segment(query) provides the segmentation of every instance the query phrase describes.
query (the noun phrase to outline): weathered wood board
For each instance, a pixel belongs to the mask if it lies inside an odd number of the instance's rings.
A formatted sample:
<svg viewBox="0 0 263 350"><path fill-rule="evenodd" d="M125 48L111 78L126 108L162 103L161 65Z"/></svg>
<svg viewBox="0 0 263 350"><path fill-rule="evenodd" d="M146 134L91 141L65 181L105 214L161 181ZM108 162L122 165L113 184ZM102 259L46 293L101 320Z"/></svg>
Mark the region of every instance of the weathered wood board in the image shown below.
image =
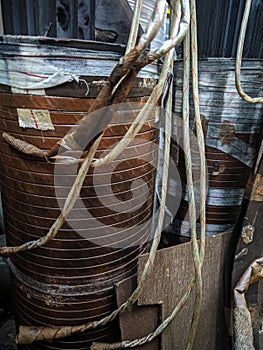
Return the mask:
<svg viewBox="0 0 263 350"><path fill-rule="evenodd" d="M125 313L119 317L120 321L120 325L121 335L123 340L133 340L147 335L151 332L155 330L158 325L160 308L157 306L141 306L133 305L131 310ZM120 282L116 286L116 293L118 306L119 306L128 299L131 294L136 287L136 275ZM160 340L156 339L149 344L146 344L137 349L144 350L159 350L159 341Z"/></svg>
<svg viewBox="0 0 263 350"><path fill-rule="evenodd" d="M147 334L145 326L152 322L152 318L158 313L158 309L152 310L147 313L145 307L150 305L154 306L159 305L162 320L168 316L185 292L194 273L191 246L190 242L158 251L153 270L146 283L138 301L139 307L136 308L127 316L120 318L123 340L134 339ZM216 236L207 238L205 260L203 270L203 277L204 291L202 308L194 348L196 350L204 349L209 350L217 350L228 349L227 341L227 334L224 317L224 297L223 293L224 275L224 266L225 256L231 233L226 233ZM159 349L166 350L181 350L185 349L192 316L194 297L194 293L176 319L171 323L159 339ZM140 258L138 266L138 277L140 277L145 262L147 258L147 254ZM120 303L120 295L124 296L125 283L119 285L117 289L118 301ZM156 349L156 343L144 348L151 350ZM151 323L151 327L155 326ZM142 349L138 347L137 350Z"/></svg>

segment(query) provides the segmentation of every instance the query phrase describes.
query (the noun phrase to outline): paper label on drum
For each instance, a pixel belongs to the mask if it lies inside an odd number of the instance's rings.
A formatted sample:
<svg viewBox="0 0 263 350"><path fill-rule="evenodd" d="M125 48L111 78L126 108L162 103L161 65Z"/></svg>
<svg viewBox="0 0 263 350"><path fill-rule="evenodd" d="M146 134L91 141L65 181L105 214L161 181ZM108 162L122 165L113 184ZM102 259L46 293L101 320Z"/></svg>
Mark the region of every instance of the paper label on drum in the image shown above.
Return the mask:
<svg viewBox="0 0 263 350"><path fill-rule="evenodd" d="M17 94L37 95L41 96L45 96L46 94L44 89L29 89L17 88L12 86L11 89L12 93Z"/></svg>
<svg viewBox="0 0 263 350"><path fill-rule="evenodd" d="M47 110L30 109L26 109L18 108L17 110L19 126L22 128L33 128L39 130L45 131L50 130L55 130L51 120L49 111Z"/></svg>
<svg viewBox="0 0 263 350"><path fill-rule="evenodd" d="M34 109L17 108L18 122L20 127L23 128L31 128L43 131L51 130L55 130L54 126L53 126L49 111L48 110ZM28 89L19 89L12 87L11 89L13 93L17 94L21 94L45 96L45 90L43 89L30 90Z"/></svg>

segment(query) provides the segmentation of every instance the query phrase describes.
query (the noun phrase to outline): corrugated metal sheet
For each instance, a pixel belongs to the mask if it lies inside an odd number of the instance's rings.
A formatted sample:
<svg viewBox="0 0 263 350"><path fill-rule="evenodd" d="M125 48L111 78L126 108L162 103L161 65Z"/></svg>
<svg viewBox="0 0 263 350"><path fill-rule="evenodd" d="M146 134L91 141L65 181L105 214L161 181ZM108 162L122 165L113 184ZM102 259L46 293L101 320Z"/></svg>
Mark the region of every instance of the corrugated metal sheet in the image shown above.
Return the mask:
<svg viewBox="0 0 263 350"><path fill-rule="evenodd" d="M90 9L94 10L94 0L27 0L2 0L2 6L4 22L4 33L7 34L19 35L44 36L68 38L79 38L84 39L79 31L79 27L83 28L83 20L89 30L84 30L85 34L85 39L92 39L91 29L94 28L94 20L93 20L94 15ZM83 18L83 8L85 8L85 18Z"/></svg>
<svg viewBox="0 0 263 350"><path fill-rule="evenodd" d="M94 40L96 34L98 40L121 43L125 43L127 39L132 12L127 0L24 0L2 0L4 34L25 35L46 35L52 37ZM199 43L199 57L235 57L240 27L244 8L245 0L197 0ZM244 57L263 58L263 0L253 0L244 50Z"/></svg>
<svg viewBox="0 0 263 350"><path fill-rule="evenodd" d="M245 4L245 0L225 0L221 1L215 0L197 0L198 28L199 50L199 56L204 58L207 57L235 57L240 28ZM262 0L255 0L252 4L244 50L244 57L251 58L259 58L263 57L263 4Z"/></svg>

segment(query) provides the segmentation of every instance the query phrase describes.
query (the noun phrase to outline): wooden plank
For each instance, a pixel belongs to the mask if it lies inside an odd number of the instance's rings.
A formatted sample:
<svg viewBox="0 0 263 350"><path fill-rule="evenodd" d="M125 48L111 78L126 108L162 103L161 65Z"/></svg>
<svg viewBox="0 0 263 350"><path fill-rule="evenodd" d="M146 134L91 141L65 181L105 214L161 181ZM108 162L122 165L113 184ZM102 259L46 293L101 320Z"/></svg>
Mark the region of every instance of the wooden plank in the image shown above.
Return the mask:
<svg viewBox="0 0 263 350"><path fill-rule="evenodd" d="M225 257L231 234L232 233L226 233L207 238L207 245L203 271L204 292L202 308L197 333L194 345L194 349L198 350L203 349L210 349L217 350L228 349L226 330L224 323L224 304L223 287L224 265ZM161 320L165 319L171 312L186 291L190 281L194 273L191 246L190 242L158 251L154 265L153 271L147 280L138 301L138 305L154 305L162 303L162 311ZM162 335L162 345L161 349L166 350L170 349L177 350L185 349L191 321L193 309L193 294L178 316L168 327ZM140 258L138 266L138 278L140 278L144 265L148 255L145 255Z"/></svg>
<svg viewBox="0 0 263 350"><path fill-rule="evenodd" d="M120 327L122 340L133 340L147 335L152 332L156 329L158 325L159 315L159 306L144 306L138 307L136 303L129 311L128 311L119 317ZM126 301L136 287L136 275L119 282L116 286L116 291L117 301L118 307L124 302ZM158 339L156 339L148 344L138 347L132 348L135 350L159 350L159 343Z"/></svg>

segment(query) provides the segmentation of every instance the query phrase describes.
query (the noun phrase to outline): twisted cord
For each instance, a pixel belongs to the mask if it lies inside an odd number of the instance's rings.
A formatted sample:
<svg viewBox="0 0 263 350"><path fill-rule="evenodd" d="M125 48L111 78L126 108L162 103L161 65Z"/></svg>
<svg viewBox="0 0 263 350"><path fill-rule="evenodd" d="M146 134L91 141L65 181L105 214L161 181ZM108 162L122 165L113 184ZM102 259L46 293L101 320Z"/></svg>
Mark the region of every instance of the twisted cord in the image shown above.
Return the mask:
<svg viewBox="0 0 263 350"><path fill-rule="evenodd" d="M250 12L252 1L253 0L247 0L246 3L243 17L241 25L239 37L237 50L236 61L235 80L236 88L239 94L246 102L253 103L263 103L263 97L260 97L252 98L243 91L241 84L240 78L240 74L242 62L242 58L244 45L246 34L247 26Z"/></svg>
<svg viewBox="0 0 263 350"><path fill-rule="evenodd" d="M165 209L165 204L167 188L168 169L169 159L165 163L163 177L165 181L163 181L163 188L162 192L163 194L160 206L159 217L158 223L151 248L148 259L144 267L141 278L137 287L127 301L122 304L119 308L115 310L109 315L97 321L90 322L79 326L65 327L29 327L21 326L19 332L17 340L18 344L29 344L35 341L56 339L71 335L75 333L83 332L90 329L94 329L100 326L103 326L112 321L120 314L124 313L131 305L135 303L138 298L144 284L153 267L156 253L160 240L162 228ZM159 87L153 94L156 103L161 95L162 89L165 83L165 78L167 75L170 65L171 55L166 55L162 71L160 77ZM167 147L170 147L170 138L166 137Z"/></svg>
<svg viewBox="0 0 263 350"><path fill-rule="evenodd" d="M88 329L97 327L101 325L104 325L114 319L119 314L124 312L132 304L137 300L142 287L153 266L155 255L159 243L164 209L166 187L167 181L164 181L162 189L163 193L160 209L160 220L159 220L150 254L143 271L142 277L139 282L138 286L129 299L110 315L98 321L88 323L84 325L72 327L66 327L69 331L65 333L60 329L54 329L55 335L52 339L59 338L78 332L82 332ZM199 253L196 238L196 231L193 240L193 246L195 262L197 270L196 277L193 278L185 294L170 316L152 333L146 337L141 340L141 344L138 344L138 340L131 342L127 342L131 345L123 347L120 343L118 348L134 347L150 341L161 333L176 316L188 299L197 277L197 287L198 285L198 280L200 277L200 273L198 269L200 269ZM163 69L164 76L161 75L159 84L153 92L148 107L143 111L149 114L149 110L148 110L150 103L155 104L160 97L165 80L163 80L167 73L172 60L173 55L172 54L173 50L171 50L167 56L169 60L164 62L164 68L166 68L166 73ZM167 160L165 162L163 179L167 180L168 172L168 165ZM169 105L168 110L171 110L171 89L169 95ZM195 218L195 208L192 206L192 219ZM39 338L32 341L38 340L49 339L51 338L43 338L43 334L38 337ZM164 148L169 161L169 152L166 152L170 146ZM170 141L170 137L166 137L166 146ZM113 344L104 349L114 349ZM194 193L191 200L194 202ZM136 132L137 128L133 128L133 131ZM202 247L200 253L202 258ZM95 143L94 148L99 144ZM192 186L191 181L189 183L190 187ZM84 160L83 165L87 165ZM182 5L186 2L183 0ZM189 113L189 105L188 107L188 115ZM167 118L167 122L169 122L169 118ZM165 127L169 127L167 123ZM43 328L47 329L50 327L45 327Z"/></svg>
<svg viewBox="0 0 263 350"><path fill-rule="evenodd" d="M142 4L143 0L136 0L134 9L134 13L132 18L131 29L129 35L128 42L127 42L125 54L126 54L134 47L135 47L139 29L140 21L140 17L142 6Z"/></svg>
<svg viewBox="0 0 263 350"><path fill-rule="evenodd" d="M190 33L187 33L184 43L184 67L183 90L183 138L184 150L187 184L187 188L189 200L189 217L191 236L191 241L195 273L196 279L195 278L196 288L196 294L194 310L200 310L202 298L202 279L200 262L199 255L199 250L197 242L196 223L197 218L196 213L195 197L193 180L191 148L190 139L189 114L189 106L190 72ZM192 340L193 321L192 323L189 336ZM187 349L191 349L191 343L188 338ZM196 317L195 312L193 316L193 320L195 323Z"/></svg>
<svg viewBox="0 0 263 350"><path fill-rule="evenodd" d="M20 331L18 335L18 343L23 344L21 343L28 344L35 341L62 338L69 335L80 332L83 332L90 329L94 329L100 326L103 326L115 319L120 314L124 313L131 305L135 303L138 298L144 284L153 267L154 262L157 249L160 241L164 215L168 178L168 170L169 158L168 159L168 163L166 159L165 161L163 177L163 188L162 192L163 194L160 206L158 225L157 226L148 259L144 267L141 278L137 287L127 301L109 315L97 321L87 323L79 326L67 327L20 327ZM147 111L151 108L156 105L163 91L164 86L166 82L166 78L170 69L171 63L173 59L173 55L170 54L165 57L163 66L158 85L154 89L147 103ZM169 157L170 137L166 136L167 149L167 157ZM141 128L143 124L139 122L139 127ZM30 336L24 337L25 332ZM144 115L141 111L139 114ZM168 130L169 134L170 135L170 130Z"/></svg>
<svg viewBox="0 0 263 350"><path fill-rule="evenodd" d="M192 349L197 329L200 314L202 299L202 268L204 259L205 249L206 212L206 169L205 146L204 135L201 120L199 106L198 76L198 63L197 40L196 6L195 0L190 0L191 14L191 43L192 65L192 78L193 94L195 117L195 122L200 160L200 233L200 240L199 253L197 249L197 245L196 236L192 238L193 245L194 263L196 271L196 296L192 320L187 343L187 350Z"/></svg>
<svg viewBox="0 0 263 350"><path fill-rule="evenodd" d="M47 152L40 149L22 140L17 139L5 133L2 135L6 141L18 150L24 153L36 156L40 158L46 159L56 154L60 146L74 148L76 144L76 139L83 133L82 128L87 131L85 125L89 119L89 114L96 110L105 106L109 103L109 96L117 82L128 72L130 68L142 51L146 48L148 44L155 36L161 25L160 17L164 14L166 2L165 0L157 0L155 6L151 19L152 19L153 23L149 23L143 38L141 38L137 48L132 48L115 67L109 78L109 82L103 86L99 94L89 109L86 117L82 118L82 119L77 130L67 135L58 142L52 149ZM77 195L81 182L79 181L82 174L87 174L94 156L98 147L103 134L102 134L94 144L87 157L87 162L82 163L80 170L72 189L69 194L64 207L60 215L54 223L46 235L35 241L31 241L16 247L0 247L0 256L7 257L17 253L43 246L56 237L57 233L64 223L66 217L70 211L68 213L68 208L73 207L75 202L77 199L73 192ZM157 92L155 88L152 93L152 102L154 105L156 96L156 102L161 92L161 87ZM148 103L148 116L150 111L151 107ZM85 135L89 140L89 135ZM139 10L139 5L136 9ZM153 96L156 92L155 98Z"/></svg>
<svg viewBox="0 0 263 350"><path fill-rule="evenodd" d="M144 122L147 118L149 114L150 110L150 106L154 103L154 96L150 96L142 111L137 117L135 121L119 144L114 147L106 156L97 160L93 162L92 166L96 167L108 164L118 156L127 146L130 142L134 134L137 134L140 129L140 124ZM190 19L190 15L189 0L181 0L182 16L180 26L177 20L175 25L178 26L174 30L175 35L170 39L165 42L165 43L157 53L157 57L164 55L171 50L182 41L186 34L189 28ZM156 59L156 55L149 56L149 58L152 62ZM143 66L151 62L148 61L144 61ZM157 84L156 89L159 89ZM179 25L179 32L177 29Z"/></svg>

